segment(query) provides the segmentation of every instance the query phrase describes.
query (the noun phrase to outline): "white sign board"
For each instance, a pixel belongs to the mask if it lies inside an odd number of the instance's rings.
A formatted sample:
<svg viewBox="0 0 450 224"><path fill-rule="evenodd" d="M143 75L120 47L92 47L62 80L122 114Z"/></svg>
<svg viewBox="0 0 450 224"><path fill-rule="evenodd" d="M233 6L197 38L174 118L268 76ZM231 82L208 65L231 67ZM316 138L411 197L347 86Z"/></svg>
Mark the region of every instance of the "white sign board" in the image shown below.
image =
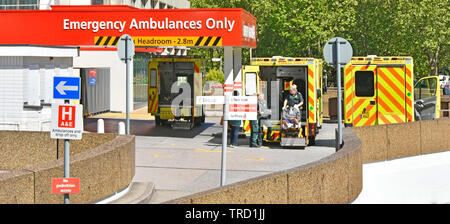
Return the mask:
<svg viewBox="0 0 450 224"><path fill-rule="evenodd" d="M225 120L257 120L257 97L255 96L232 96L228 97L228 117L225 118Z"/></svg>
<svg viewBox="0 0 450 224"><path fill-rule="evenodd" d="M127 34L125 34L121 36L118 43L117 48L118 55L121 60L131 60L133 57L135 53L135 47L133 39Z"/></svg>
<svg viewBox="0 0 450 224"><path fill-rule="evenodd" d="M344 65L345 65L350 62L353 55L353 50L351 44L345 39L340 37L336 37L329 40L328 40L324 47L323 52L325 61L330 65L334 67L335 67L337 60L338 57L339 59L339 64ZM339 54L339 57L336 56Z"/></svg>
<svg viewBox="0 0 450 224"><path fill-rule="evenodd" d="M196 104L204 105L215 104L223 104L225 103L224 96L197 96L196 99Z"/></svg>
<svg viewBox="0 0 450 224"><path fill-rule="evenodd" d="M79 104L52 104L51 123L51 138L56 139L74 139L79 140L82 138L83 126L83 118L82 114L83 110L83 106Z"/></svg>

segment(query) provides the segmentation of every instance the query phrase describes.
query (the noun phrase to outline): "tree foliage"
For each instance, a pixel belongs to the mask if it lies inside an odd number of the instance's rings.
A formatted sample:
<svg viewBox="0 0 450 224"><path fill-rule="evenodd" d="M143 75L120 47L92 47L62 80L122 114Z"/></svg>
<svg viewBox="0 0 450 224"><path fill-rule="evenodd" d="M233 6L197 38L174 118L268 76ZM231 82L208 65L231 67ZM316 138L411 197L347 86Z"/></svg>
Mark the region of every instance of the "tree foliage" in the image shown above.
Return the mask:
<svg viewBox="0 0 450 224"><path fill-rule="evenodd" d="M224 74L220 71L214 68L208 71L205 76L205 81L215 81L222 84L224 83Z"/></svg>
<svg viewBox="0 0 450 224"><path fill-rule="evenodd" d="M420 77L435 74L440 67L449 67L450 61L449 50L450 4L448 0L342 0L338 1L324 0L233 0L226 1L217 0L191 0L191 8L242 8L250 12L257 18L258 32L258 39L257 48L253 52L255 57L269 57L277 55L299 57L323 58L323 45L329 39L336 36L343 37L351 42L355 56L377 55L382 56L412 56L414 60L415 76ZM220 57L221 49L200 49L192 52L207 57ZM244 51L243 63L248 62L248 51ZM208 63L207 68L214 68L214 63ZM326 71L334 71L329 66Z"/></svg>

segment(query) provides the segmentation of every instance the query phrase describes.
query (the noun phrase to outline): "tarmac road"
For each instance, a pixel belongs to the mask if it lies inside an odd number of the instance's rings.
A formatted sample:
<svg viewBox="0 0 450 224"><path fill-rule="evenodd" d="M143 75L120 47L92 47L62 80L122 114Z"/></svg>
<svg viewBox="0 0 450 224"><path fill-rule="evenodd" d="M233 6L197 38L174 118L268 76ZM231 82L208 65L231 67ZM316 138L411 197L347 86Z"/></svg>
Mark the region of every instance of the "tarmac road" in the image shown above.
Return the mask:
<svg viewBox="0 0 450 224"><path fill-rule="evenodd" d="M219 117L208 117L205 124L190 130L174 130L169 127L156 127L154 120L142 120L134 119L130 121L130 133L136 135L136 172L133 182L153 182L155 186L155 192L150 203L158 203L186 195L206 190L220 186L221 166L221 136L222 128L219 124ZM302 165L322 158L335 152L334 145L334 131L338 124L325 123L316 140L316 146L312 146L298 149L285 149L274 143L260 148L248 148L248 136L242 136L239 140L239 148L227 148L226 184L232 183L258 176ZM105 132L117 132L118 123L124 119L105 119ZM96 132L97 124L97 118L86 118L85 123L85 131Z"/></svg>

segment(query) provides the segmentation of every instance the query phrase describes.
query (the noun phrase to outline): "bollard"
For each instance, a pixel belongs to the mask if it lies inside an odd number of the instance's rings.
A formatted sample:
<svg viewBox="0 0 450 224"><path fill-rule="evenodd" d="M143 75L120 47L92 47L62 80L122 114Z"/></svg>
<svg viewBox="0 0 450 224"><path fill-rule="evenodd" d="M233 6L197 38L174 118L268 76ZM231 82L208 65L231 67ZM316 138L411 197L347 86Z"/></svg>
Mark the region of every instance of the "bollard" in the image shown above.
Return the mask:
<svg viewBox="0 0 450 224"><path fill-rule="evenodd" d="M120 135L124 135L125 133L125 123L123 122L119 122L118 127L118 134Z"/></svg>
<svg viewBox="0 0 450 224"><path fill-rule="evenodd" d="M97 122L97 133L104 133L104 121L103 119L99 119Z"/></svg>

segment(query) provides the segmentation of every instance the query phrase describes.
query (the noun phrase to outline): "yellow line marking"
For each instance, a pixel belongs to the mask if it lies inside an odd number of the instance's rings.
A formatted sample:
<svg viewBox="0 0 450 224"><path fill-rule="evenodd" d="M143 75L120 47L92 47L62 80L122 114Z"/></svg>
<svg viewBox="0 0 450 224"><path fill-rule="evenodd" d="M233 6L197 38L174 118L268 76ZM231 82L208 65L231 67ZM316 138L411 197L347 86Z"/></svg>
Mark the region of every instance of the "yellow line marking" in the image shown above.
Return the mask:
<svg viewBox="0 0 450 224"><path fill-rule="evenodd" d="M251 161L262 161L265 159L263 158L248 158L244 160Z"/></svg>
<svg viewBox="0 0 450 224"><path fill-rule="evenodd" d="M199 152L221 152L221 150L214 150L200 149L194 149L194 151ZM232 152L234 151L228 150L226 151L228 152Z"/></svg>
<svg viewBox="0 0 450 224"><path fill-rule="evenodd" d="M154 157L157 158L170 158L173 156L169 155L166 155L154 154Z"/></svg>

